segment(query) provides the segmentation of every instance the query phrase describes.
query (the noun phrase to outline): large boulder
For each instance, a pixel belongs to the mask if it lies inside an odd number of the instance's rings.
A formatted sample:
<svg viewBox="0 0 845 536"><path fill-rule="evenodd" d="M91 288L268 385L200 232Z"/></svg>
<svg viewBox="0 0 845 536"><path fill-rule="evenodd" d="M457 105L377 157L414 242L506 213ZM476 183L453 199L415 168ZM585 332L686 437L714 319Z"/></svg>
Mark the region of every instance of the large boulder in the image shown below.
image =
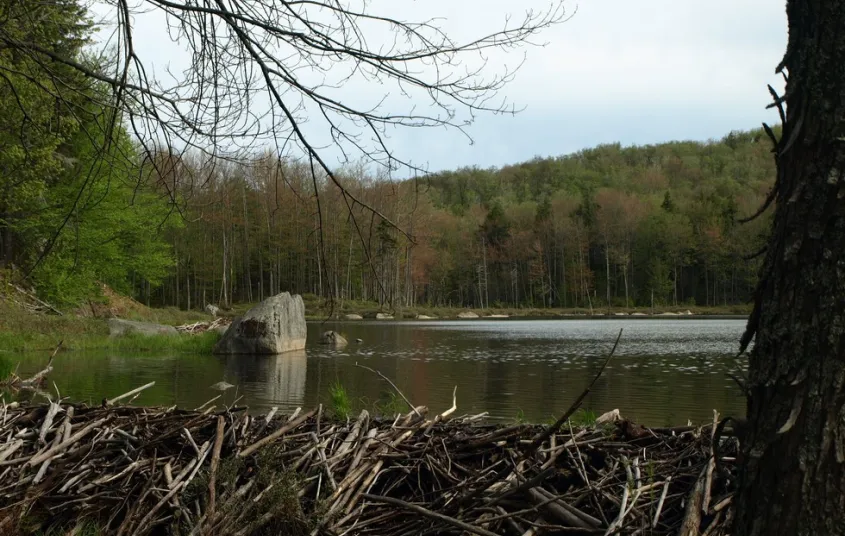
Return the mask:
<svg viewBox="0 0 845 536"><path fill-rule="evenodd" d="M323 333L320 340L322 344L338 347L346 346L348 342L341 334L335 331L330 330Z"/></svg>
<svg viewBox="0 0 845 536"><path fill-rule="evenodd" d="M393 315L386 313L377 313L375 318L378 320L391 320L394 318Z"/></svg>
<svg viewBox="0 0 845 536"><path fill-rule="evenodd" d="M460 313L456 316L460 319L474 319L479 318L478 314L472 311L465 311Z"/></svg>
<svg viewBox="0 0 845 536"><path fill-rule="evenodd" d="M205 311L214 317L216 317L219 311L218 307L212 304L207 304L205 307Z"/></svg>
<svg viewBox="0 0 845 536"><path fill-rule="evenodd" d="M148 336L161 335L177 335L178 331L172 326L162 325L153 323L133 321L116 318L109 318L108 324L111 337L116 337L136 334Z"/></svg>
<svg viewBox="0 0 845 536"><path fill-rule="evenodd" d="M214 353L219 354L275 354L304 349L306 341L306 327L304 303L301 296L284 292L267 299L251 309L232 323L215 346Z"/></svg>
<svg viewBox="0 0 845 536"><path fill-rule="evenodd" d="M359 314L351 313L347 314L343 317L347 320L363 320L363 316Z"/></svg>

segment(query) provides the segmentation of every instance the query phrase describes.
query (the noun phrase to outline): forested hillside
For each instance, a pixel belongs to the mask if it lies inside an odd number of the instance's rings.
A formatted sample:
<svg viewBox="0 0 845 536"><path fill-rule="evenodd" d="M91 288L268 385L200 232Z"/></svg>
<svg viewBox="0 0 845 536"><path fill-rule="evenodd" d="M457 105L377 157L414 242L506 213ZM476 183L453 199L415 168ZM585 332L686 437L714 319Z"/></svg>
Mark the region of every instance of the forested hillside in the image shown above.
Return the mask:
<svg viewBox="0 0 845 536"><path fill-rule="evenodd" d="M355 198L346 197L304 160L280 160L258 147L249 161L216 160L200 154L145 150L133 140L129 124L98 103L106 90L63 65L48 65L0 46L0 258L10 277L24 278L47 300L60 304L81 303L95 296L101 281L148 304L200 308L207 303L251 302L284 290L346 300L377 301L387 306L568 307L641 306L655 304L726 305L746 302L756 276L757 261L743 258L761 248L769 216L742 225L736 221L762 205L773 179L773 160L763 131L732 133L712 143L677 142L641 147L603 146L556 158L541 158L500 169L463 169L405 180L380 176L362 166L339 169L337 177ZM27 15L26 2L3 3L0 15L5 28L28 28L17 39L68 53L94 71L110 68L109 58L92 58L83 53L92 25L75 1L52 2L35 24Z"/></svg>
<svg viewBox="0 0 845 536"><path fill-rule="evenodd" d="M205 302L253 301L285 289L344 299L373 300L390 305L584 307L666 304L724 305L746 302L755 280L757 263L744 258L760 249L769 222L765 216L745 225L736 222L762 205L773 178L772 154L762 131L734 133L711 143L679 142L643 147L603 146L556 158L542 158L501 169L463 169L414 180L387 180L348 168L342 175L344 183L359 200L395 223L399 230L360 205L354 206L355 222L351 221L347 204L331 186L318 183L319 207L306 166L290 162L279 165L270 157L257 158L249 165L198 165L189 159L171 159L164 182L182 189L186 226L168 234L177 262L164 285L142 297L154 303L196 307Z"/></svg>

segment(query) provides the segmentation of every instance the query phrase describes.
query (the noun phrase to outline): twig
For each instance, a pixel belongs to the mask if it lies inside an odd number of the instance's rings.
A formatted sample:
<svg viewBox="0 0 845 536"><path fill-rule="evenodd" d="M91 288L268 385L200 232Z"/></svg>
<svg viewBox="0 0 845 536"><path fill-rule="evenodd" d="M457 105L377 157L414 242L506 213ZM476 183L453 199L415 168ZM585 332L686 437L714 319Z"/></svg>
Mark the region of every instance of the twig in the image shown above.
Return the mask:
<svg viewBox="0 0 845 536"><path fill-rule="evenodd" d="M417 415L417 416L421 416L415 405L410 402L410 401L395 384L395 383L381 373L381 372L366 366L360 364L356 362L354 366L368 370L376 374L389 383L394 389L412 409Z"/></svg>
<svg viewBox="0 0 845 536"><path fill-rule="evenodd" d="M238 453L238 457L244 457L248 456L260 448L274 441L289 431L297 427L315 414L317 410L314 409L302 415L294 421L287 424L278 430L254 443Z"/></svg>
<svg viewBox="0 0 845 536"><path fill-rule="evenodd" d="M155 385L155 381L149 383L106 401L106 406L112 406L117 402L126 398L130 397L147 389Z"/></svg>
<svg viewBox="0 0 845 536"><path fill-rule="evenodd" d="M718 411L714 409L713 412L713 423L710 436L710 456L707 463L706 470L706 479L703 493L702 512L705 515L709 513L710 498L713 474L716 462L715 457L715 433L719 420L719 415Z"/></svg>
<svg viewBox="0 0 845 536"><path fill-rule="evenodd" d="M668 492L672 477L670 475L666 481L663 488L654 516L652 523L652 528L656 528L659 522L660 517L662 512L665 500Z"/></svg>
<svg viewBox="0 0 845 536"><path fill-rule="evenodd" d="M216 487L216 476L220 458L225 428L225 419L222 415L218 416L216 433L212 456L209 481L209 499L208 514L207 518L213 520L215 511Z"/></svg>

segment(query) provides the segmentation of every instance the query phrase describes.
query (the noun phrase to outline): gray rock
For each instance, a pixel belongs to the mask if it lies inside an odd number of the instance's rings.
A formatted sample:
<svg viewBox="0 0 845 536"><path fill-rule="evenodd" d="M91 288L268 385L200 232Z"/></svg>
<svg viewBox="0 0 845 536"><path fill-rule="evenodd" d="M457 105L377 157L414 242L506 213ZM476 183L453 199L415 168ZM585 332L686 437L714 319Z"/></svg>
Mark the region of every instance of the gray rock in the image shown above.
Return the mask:
<svg viewBox="0 0 845 536"><path fill-rule="evenodd" d="M224 391L232 388L235 387L235 386L224 381L221 381L216 383L209 387L212 389L220 391Z"/></svg>
<svg viewBox="0 0 845 536"><path fill-rule="evenodd" d="M478 314L472 311L465 311L458 314L457 317L461 319L472 319L479 318Z"/></svg>
<svg viewBox="0 0 845 536"><path fill-rule="evenodd" d="M395 318L391 315L386 313L377 313L376 315L376 319L379 320L389 320Z"/></svg>
<svg viewBox="0 0 845 536"><path fill-rule="evenodd" d="M347 320L363 320L362 316L358 314L347 314L343 317Z"/></svg>
<svg viewBox="0 0 845 536"><path fill-rule="evenodd" d="M335 331L329 330L322 334L320 342L323 344L339 347L344 346L348 344L348 342L342 335Z"/></svg>
<svg viewBox="0 0 845 536"><path fill-rule="evenodd" d="M212 328L216 331L222 336L226 333L230 325L219 325Z"/></svg>
<svg viewBox="0 0 845 536"><path fill-rule="evenodd" d="M265 300L232 323L215 346L214 353L219 354L275 354L304 349L306 340L306 325L303 302L301 296L284 292Z"/></svg>
<svg viewBox="0 0 845 536"><path fill-rule="evenodd" d="M214 317L216 317L219 311L218 307L212 304L207 304L205 307L205 311L207 312Z"/></svg>
<svg viewBox="0 0 845 536"><path fill-rule="evenodd" d="M436 319L436 317L422 314L420 314L416 316L416 319L421 320L431 320Z"/></svg>
<svg viewBox="0 0 845 536"><path fill-rule="evenodd" d="M138 334L147 336L162 335L178 335L178 331L173 326L169 326L145 322L132 321L116 318L109 318L108 324L111 337L116 337L125 336L131 334Z"/></svg>

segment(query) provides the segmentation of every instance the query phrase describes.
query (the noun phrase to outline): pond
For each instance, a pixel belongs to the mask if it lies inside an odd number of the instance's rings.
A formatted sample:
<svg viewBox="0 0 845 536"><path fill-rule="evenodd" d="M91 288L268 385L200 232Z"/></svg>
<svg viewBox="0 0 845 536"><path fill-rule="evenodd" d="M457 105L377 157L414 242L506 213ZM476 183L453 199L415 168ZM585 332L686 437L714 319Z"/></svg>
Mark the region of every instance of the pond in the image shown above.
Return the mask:
<svg viewBox="0 0 845 536"><path fill-rule="evenodd" d="M453 388L457 386L458 414L488 412L492 418L545 422L564 411L594 377L621 327L624 333L613 359L582 405L596 414L616 408L625 416L651 426L709 422L714 408L724 415L744 414L744 399L727 373L744 369L745 359L734 359L745 319L625 319L593 320L508 320L308 322L308 350L273 357L127 354L117 355L113 352L67 352L57 357L51 379L64 397L95 403L155 380L156 384L133 403L196 408L220 393L209 387L223 379L237 387L225 392L221 402L231 404L236 396L254 412L264 412L276 405L281 412L328 402L331 385L341 383L357 408L369 408L388 399L390 384L355 363L375 369L392 379L411 401L440 413L451 405ZM318 345L319 334L330 328L345 334L351 343L339 351ZM46 358L41 352L15 356L22 377L42 368Z"/></svg>

